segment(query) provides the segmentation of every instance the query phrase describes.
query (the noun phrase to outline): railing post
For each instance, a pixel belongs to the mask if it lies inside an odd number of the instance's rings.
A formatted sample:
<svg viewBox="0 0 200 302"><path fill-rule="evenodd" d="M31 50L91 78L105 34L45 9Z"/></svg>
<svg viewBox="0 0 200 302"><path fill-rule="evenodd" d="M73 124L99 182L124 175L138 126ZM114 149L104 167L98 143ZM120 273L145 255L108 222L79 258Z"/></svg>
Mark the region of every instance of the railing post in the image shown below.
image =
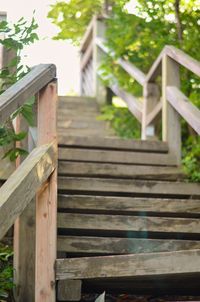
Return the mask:
<svg viewBox="0 0 200 302"><path fill-rule="evenodd" d="M160 93L158 85L154 83L145 83L143 87L143 103L142 122L142 138L143 140L150 139L156 139L156 135L155 122L151 122L151 124L147 125L147 117L149 113L153 111L153 110L160 100Z"/></svg>
<svg viewBox="0 0 200 302"><path fill-rule="evenodd" d="M103 53L96 44L95 41L96 38L105 38L105 34L106 28L103 18L97 17L96 16L94 24L93 37L94 41L93 46L93 71L94 87L95 95L97 99L97 101L100 105L104 104L109 103L110 100L108 100L109 96L112 97L108 92L108 90L102 82L98 75L98 70L102 63L104 55Z"/></svg>
<svg viewBox="0 0 200 302"><path fill-rule="evenodd" d="M169 147L169 151L177 157L177 164L180 165L181 161L181 131L180 116L167 100L166 91L167 86L174 86L180 89L180 81L179 66L177 62L176 62L165 54L164 54L162 62L162 100L163 104L162 119L162 129L163 141L167 142Z"/></svg>
<svg viewBox="0 0 200 302"><path fill-rule="evenodd" d="M51 176L38 193L36 199L36 256L35 293L35 302L56 302L55 285L55 263L56 257L57 225L57 172L55 169ZM39 92L38 101L38 145L42 145L56 140L56 118L57 96L57 84L52 82Z"/></svg>
<svg viewBox="0 0 200 302"><path fill-rule="evenodd" d="M27 301L34 302L35 267L35 199L33 199L31 203L27 206L20 217L16 221L14 227L14 280L15 286L14 291L15 301L18 302ZM28 133L29 129L27 122L20 116L18 116L16 122L16 132L24 131ZM27 150L29 149L28 142L28 135L26 139L19 143L19 147ZM17 158L17 166L19 166L20 162L23 161L23 157Z"/></svg>

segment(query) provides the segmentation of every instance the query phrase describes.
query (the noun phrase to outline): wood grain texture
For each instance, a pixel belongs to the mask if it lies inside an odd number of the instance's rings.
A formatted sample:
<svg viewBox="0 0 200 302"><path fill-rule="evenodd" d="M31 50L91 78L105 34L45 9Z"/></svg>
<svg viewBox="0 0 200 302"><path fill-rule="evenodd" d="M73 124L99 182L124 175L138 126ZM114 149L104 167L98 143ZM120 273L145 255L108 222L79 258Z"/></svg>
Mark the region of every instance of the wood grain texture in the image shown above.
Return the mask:
<svg viewBox="0 0 200 302"><path fill-rule="evenodd" d="M5 91L0 97L0 123L3 124L12 113L27 101L29 97L33 96L42 88L47 84L53 79L55 78L56 74L56 67L51 64L40 64L32 69L29 73L20 80Z"/></svg>
<svg viewBox="0 0 200 302"><path fill-rule="evenodd" d="M179 179L179 180L183 178L183 173L180 168L174 167L150 166L133 165L113 164L81 162L77 162L59 161L58 169L58 173L61 175L91 177L106 177L121 178L146 179L169 180L175 180Z"/></svg>
<svg viewBox="0 0 200 302"><path fill-rule="evenodd" d="M16 219L23 211L32 199L36 191L38 190L42 183L46 181L49 176L55 168L56 164L55 151L55 146L51 145L45 145L35 149L26 159L20 166L10 177L5 184L1 187L0 192L0 239L4 236L6 232L12 225ZM5 221L5 216L7 218Z"/></svg>
<svg viewBox="0 0 200 302"><path fill-rule="evenodd" d="M164 142L158 141L144 141L128 139L121 139L116 137L110 138L105 138L107 137L101 138L97 137L93 138L88 137L72 136L73 135L66 136L62 134L59 139L59 144L67 146L76 147L82 147L93 148L116 150L124 150L141 151L145 152L149 151L154 153L167 153L168 149L168 145Z"/></svg>
<svg viewBox="0 0 200 302"><path fill-rule="evenodd" d="M72 148L74 149L68 148L59 148L59 160L94 162L114 163L135 164L163 166L176 166L176 160L175 156L169 154L165 154L136 152L129 152L131 151L123 152L124 151L95 150Z"/></svg>
<svg viewBox="0 0 200 302"><path fill-rule="evenodd" d="M170 86L166 88L166 91L167 99L169 102L173 107L188 123L199 135L200 133L200 110L192 104L189 100L177 87Z"/></svg>
<svg viewBox="0 0 200 302"><path fill-rule="evenodd" d="M55 302L56 297L55 286L55 273L54 268L56 256L57 216L57 169L55 169L47 181L38 193L36 199L36 261L35 265L36 269L35 278L35 301ZM56 144L56 148L55 152L57 160L56 120L57 98L57 83L50 83L47 87L40 92L38 98L38 146L55 140Z"/></svg>
<svg viewBox="0 0 200 302"><path fill-rule="evenodd" d="M80 230L83 232L88 230L98 232L106 232L111 234L118 233L122 233L127 235L125 236L129 236L129 232L138 232L143 233L143 237L149 237L153 233L162 233L163 238L165 238L165 233L200 234L200 223L199 219L188 218L150 217L135 216L113 215L108 215L100 214L102 215L92 214L63 213L58 213L58 228L70 230Z"/></svg>
<svg viewBox="0 0 200 302"><path fill-rule="evenodd" d="M82 281L80 280L59 280L58 283L57 295L58 301L80 301L81 299L81 291Z"/></svg>
<svg viewBox="0 0 200 302"><path fill-rule="evenodd" d="M143 104L142 123L142 134L141 136L143 140L150 139L157 139L156 136L156 128L155 117L158 117L154 115L154 120L152 118L151 123L147 123L147 118L148 116L153 110L155 115L155 113L154 108L158 114L160 112L156 109L160 107L158 105L160 102L160 90L158 85L154 83L146 83L143 87Z"/></svg>
<svg viewBox="0 0 200 302"><path fill-rule="evenodd" d="M89 212L94 213L101 213L126 214L130 215L136 213L140 213L140 215L161 215L170 216L171 213L179 217L181 216L200 215L200 200L196 199L181 199L149 198L123 197L111 196L71 195L58 195L58 207L61 209L72 210L85 213Z"/></svg>
<svg viewBox="0 0 200 302"><path fill-rule="evenodd" d="M113 179L87 178L60 177L59 178L58 188L61 190L85 191L97 192L112 193L116 193L149 194L153 194L160 195L160 197L167 195L173 195L180 196L184 195L189 196L200 196L200 183L190 183L178 182L174 183L169 182L149 181Z"/></svg>
<svg viewBox="0 0 200 302"><path fill-rule="evenodd" d="M171 58L178 63L186 68L191 71L198 76L200 76L200 62L196 60L181 50L171 45L167 45L166 47L165 45L165 53Z"/></svg>
<svg viewBox="0 0 200 302"><path fill-rule="evenodd" d="M108 87L110 87L110 88L116 95L124 100L127 105L129 110L141 124L142 120L142 104L137 98L130 94L125 91L118 86L118 84L114 84Z"/></svg>
<svg viewBox="0 0 200 302"><path fill-rule="evenodd" d="M183 250L200 249L200 241L188 240L153 239L133 238L120 238L106 237L68 236L58 236L58 251L60 251L72 254L94 255L95 254L101 255L112 254L130 254L143 253L162 252Z"/></svg>
<svg viewBox="0 0 200 302"><path fill-rule="evenodd" d="M136 278L150 276L172 276L185 276L185 277L190 275L200 273L200 250L196 250L155 253L129 255L115 256L93 257L86 258L86 257L74 259L60 259L56 261L56 277L58 280L67 279L96 279L115 278L115 280L119 278Z"/></svg>
<svg viewBox="0 0 200 302"><path fill-rule="evenodd" d="M180 165L181 163L181 130L180 117L176 110L175 110L167 100L167 86L176 86L178 89L180 86L180 79L179 66L177 62L170 58L165 54L162 61L162 100L163 104L162 115L162 136L163 140L167 142L169 147L170 152L176 156L177 160L177 164Z"/></svg>

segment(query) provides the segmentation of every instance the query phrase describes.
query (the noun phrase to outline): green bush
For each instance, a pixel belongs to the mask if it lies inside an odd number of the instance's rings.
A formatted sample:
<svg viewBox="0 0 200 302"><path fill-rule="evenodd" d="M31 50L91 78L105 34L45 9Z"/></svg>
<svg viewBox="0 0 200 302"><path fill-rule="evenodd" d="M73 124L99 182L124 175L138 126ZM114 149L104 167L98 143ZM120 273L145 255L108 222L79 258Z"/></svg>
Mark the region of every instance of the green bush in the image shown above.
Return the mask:
<svg viewBox="0 0 200 302"><path fill-rule="evenodd" d="M12 258L13 254L12 250L9 246L1 244L0 245L0 301L7 301L12 295L12 290L14 285L13 282L13 273Z"/></svg>

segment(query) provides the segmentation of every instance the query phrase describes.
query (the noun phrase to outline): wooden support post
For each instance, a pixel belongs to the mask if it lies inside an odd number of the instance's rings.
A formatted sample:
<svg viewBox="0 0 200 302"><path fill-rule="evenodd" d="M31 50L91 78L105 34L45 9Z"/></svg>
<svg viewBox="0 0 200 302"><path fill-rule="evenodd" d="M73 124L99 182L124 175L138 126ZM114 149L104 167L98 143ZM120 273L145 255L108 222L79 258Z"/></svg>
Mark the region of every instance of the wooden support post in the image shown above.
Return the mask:
<svg viewBox="0 0 200 302"><path fill-rule="evenodd" d="M105 30L106 30L104 21L100 18L96 17L94 24L93 37L94 41L93 48L93 68L94 90L97 100L97 102L101 105L111 102L108 99L107 88L103 85L102 81L99 77L98 74L98 70L102 63L102 60L104 55L103 53L96 44L95 42L95 38L105 38Z"/></svg>
<svg viewBox="0 0 200 302"><path fill-rule="evenodd" d="M57 217L57 172L55 169L47 183L45 183L37 195L36 202L36 259L35 290L35 302L55 302L56 297L55 290L55 270L57 231L57 225L56 221ZM52 82L39 93L38 100L38 145L46 144L56 139L56 118L57 96L57 85Z"/></svg>
<svg viewBox="0 0 200 302"><path fill-rule="evenodd" d="M35 199L33 199L31 203L27 206L20 217L16 221L14 227L14 281L15 285L14 291L15 301L18 302L27 301L34 302L34 295L35 273ZM16 120L16 132L24 131L27 132L29 131L29 127L27 123L23 117L18 116ZM25 139L19 143L18 142L18 147L22 148L26 150L31 151L29 147L28 140L28 134ZM17 159L17 167L25 158L21 157Z"/></svg>
<svg viewBox="0 0 200 302"><path fill-rule="evenodd" d="M154 83L146 83L144 86L143 92L144 102L143 108L142 123L142 138L143 140L150 139L155 139L156 137L155 123L152 122L151 124L147 125L147 117L149 113L151 113L160 100L160 93L158 85Z"/></svg>
<svg viewBox="0 0 200 302"><path fill-rule="evenodd" d="M179 67L178 63L166 55L164 54L162 64L162 100L163 104L162 121L163 121L162 125L163 141L168 142L169 147L169 151L176 156L177 160L177 164L180 165L181 161L181 131L180 116L167 100L166 94L166 90L167 86L174 86L180 89L180 80Z"/></svg>
<svg viewBox="0 0 200 302"><path fill-rule="evenodd" d="M80 280L59 280L58 283L58 301L80 301L81 299L81 289L82 281Z"/></svg>

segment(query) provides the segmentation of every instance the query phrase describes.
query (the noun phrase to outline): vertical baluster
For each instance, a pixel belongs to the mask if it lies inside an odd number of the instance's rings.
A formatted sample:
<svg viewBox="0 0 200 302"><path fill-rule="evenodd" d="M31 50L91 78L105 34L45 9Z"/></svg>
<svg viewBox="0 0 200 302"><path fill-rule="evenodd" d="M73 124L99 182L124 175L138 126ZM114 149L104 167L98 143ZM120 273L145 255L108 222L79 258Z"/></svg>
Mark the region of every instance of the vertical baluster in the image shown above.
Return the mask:
<svg viewBox="0 0 200 302"><path fill-rule="evenodd" d="M147 117L150 112L152 112L152 111L160 100L160 93L158 85L154 83L145 83L144 87L143 88L143 96L144 100L143 102L142 129L142 138L143 140L150 139L155 139L156 135L156 131L155 127L156 125L154 120L150 125L146 125L147 121Z"/></svg>
<svg viewBox="0 0 200 302"><path fill-rule="evenodd" d="M25 209L20 217L16 221L14 227L14 281L15 285L14 292L16 302L27 301L34 302L35 267L35 198ZM16 122L16 132L24 131L28 132L29 128L27 122L20 116L18 116ZM22 142L18 143L18 147L28 150L28 135ZM23 157L17 158L17 166L23 161Z"/></svg>
<svg viewBox="0 0 200 302"><path fill-rule="evenodd" d="M162 125L163 141L168 142L170 152L177 157L177 164L180 165L181 161L181 130L180 117L176 110L171 106L167 100L166 93L166 86L175 86L180 88L180 81L179 66L177 62L170 58L166 55L164 55L162 63L162 100L163 104L162 121Z"/></svg>

